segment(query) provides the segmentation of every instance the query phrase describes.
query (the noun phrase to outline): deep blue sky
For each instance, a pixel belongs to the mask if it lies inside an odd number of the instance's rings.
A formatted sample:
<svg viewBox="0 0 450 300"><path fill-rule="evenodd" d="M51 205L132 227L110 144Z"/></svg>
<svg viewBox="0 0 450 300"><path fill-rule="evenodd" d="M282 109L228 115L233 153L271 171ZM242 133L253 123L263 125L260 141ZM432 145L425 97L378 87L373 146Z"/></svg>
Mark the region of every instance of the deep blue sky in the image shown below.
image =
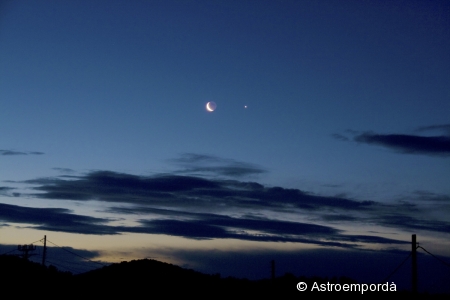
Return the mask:
<svg viewBox="0 0 450 300"><path fill-rule="evenodd" d="M213 270L198 258L198 253L207 252L213 261L235 262L252 252L255 263L266 264L265 252L282 259L308 249L318 261L322 253L339 253L343 276L346 272L344 249L369 260L373 252L362 254L361 249L376 250L377 257L408 250L412 232L431 252L449 258L450 168L450 3L441 1L260 1L4 1L0 3L0 229L3 245L36 241L46 233L54 242L93 252L92 257L106 261L153 257L205 271L258 278L268 274L249 274L227 262ZM217 103L217 109L210 114L204 107L209 100ZM287 266L281 270L306 274L315 270L292 270ZM404 258L390 257L393 266ZM331 267L329 276L338 275Z"/></svg>

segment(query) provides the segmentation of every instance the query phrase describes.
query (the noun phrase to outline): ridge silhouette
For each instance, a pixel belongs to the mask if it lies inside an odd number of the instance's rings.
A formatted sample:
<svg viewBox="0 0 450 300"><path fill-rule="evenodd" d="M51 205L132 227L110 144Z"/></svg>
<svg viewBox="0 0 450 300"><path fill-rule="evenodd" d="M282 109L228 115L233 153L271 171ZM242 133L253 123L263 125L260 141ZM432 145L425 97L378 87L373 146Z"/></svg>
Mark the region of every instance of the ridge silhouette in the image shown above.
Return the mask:
<svg viewBox="0 0 450 300"><path fill-rule="evenodd" d="M232 277L223 278L218 274L210 275L151 259L125 261L76 275L69 272L62 272L52 265L47 267L15 256L3 255L0 258L0 278L4 292L10 289L20 293L20 295L35 295L45 290L54 292L59 291L71 296L101 296L128 297L133 296L148 297L158 295L179 295L205 297L246 295L266 297L270 296L296 298L309 291L299 292L296 287L298 282L304 282L311 286L315 281L319 284L327 282L345 284L359 283L357 281L346 277L334 278L308 277L297 277L289 273L273 279L256 280L240 279ZM447 299L449 295L427 295L427 298L443 298ZM26 286L28 289L12 289L16 286ZM400 294L410 294L405 291L399 291Z"/></svg>

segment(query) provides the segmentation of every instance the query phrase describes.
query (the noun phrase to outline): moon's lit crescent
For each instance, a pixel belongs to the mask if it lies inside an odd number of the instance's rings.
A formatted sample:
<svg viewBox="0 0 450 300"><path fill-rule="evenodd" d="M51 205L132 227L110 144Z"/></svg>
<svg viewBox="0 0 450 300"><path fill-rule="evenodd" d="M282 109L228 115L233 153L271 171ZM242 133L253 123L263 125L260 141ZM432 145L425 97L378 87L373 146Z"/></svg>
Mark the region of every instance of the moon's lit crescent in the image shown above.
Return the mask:
<svg viewBox="0 0 450 300"><path fill-rule="evenodd" d="M210 103L209 101L206 105L206 109L210 112L212 112L216 109L216 105L217 106L215 102L210 101Z"/></svg>

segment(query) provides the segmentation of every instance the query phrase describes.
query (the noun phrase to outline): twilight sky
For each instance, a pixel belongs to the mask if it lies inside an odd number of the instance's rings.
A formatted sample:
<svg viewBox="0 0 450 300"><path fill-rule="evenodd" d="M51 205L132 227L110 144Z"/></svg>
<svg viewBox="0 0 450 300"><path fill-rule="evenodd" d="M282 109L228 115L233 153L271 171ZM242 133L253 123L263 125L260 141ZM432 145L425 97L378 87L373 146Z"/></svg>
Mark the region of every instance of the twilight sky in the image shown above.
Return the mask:
<svg viewBox="0 0 450 300"><path fill-rule="evenodd" d="M290 271L296 275L349 276L375 283L385 277L409 254L411 234L417 234L420 245L439 257L450 258L450 5L449 1L262 1L173 1L18 1L0 1L0 250L39 240L46 234L50 240L98 261L113 262L150 257L209 273L254 278L269 277L269 260L276 259L278 276ZM423 266L421 277L437 273L431 262ZM209 100L218 104L215 112L207 112L205 105Z"/></svg>

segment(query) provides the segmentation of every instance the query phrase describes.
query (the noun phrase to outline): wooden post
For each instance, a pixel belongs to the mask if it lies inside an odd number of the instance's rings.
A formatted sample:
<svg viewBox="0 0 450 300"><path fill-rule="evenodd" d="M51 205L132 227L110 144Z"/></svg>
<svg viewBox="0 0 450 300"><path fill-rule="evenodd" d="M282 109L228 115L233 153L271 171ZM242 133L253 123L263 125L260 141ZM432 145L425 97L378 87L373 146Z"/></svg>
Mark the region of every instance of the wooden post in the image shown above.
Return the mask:
<svg viewBox="0 0 450 300"><path fill-rule="evenodd" d="M417 250L416 252L417 247L416 238L416 234L413 234L412 237L412 291L413 293L417 293L417 287L418 283L417 278Z"/></svg>
<svg viewBox="0 0 450 300"><path fill-rule="evenodd" d="M42 266L45 266L46 252L47 251L46 244L46 235L44 235L44 246L43 251L42 262Z"/></svg>

